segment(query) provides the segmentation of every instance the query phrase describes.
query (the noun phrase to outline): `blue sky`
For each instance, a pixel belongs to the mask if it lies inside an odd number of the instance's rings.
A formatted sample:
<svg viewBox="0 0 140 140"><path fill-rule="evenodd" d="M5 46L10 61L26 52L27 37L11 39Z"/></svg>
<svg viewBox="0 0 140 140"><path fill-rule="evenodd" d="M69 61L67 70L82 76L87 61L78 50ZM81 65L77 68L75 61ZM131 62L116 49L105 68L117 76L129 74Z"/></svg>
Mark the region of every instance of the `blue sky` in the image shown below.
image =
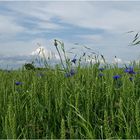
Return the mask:
<svg viewBox="0 0 140 140"><path fill-rule="evenodd" d="M28 55L37 48L37 42L41 43L45 48L50 50L55 51L53 44L54 38L62 40L65 44L66 50L67 50L75 46L78 51L83 49L79 46L74 45L74 43L79 43L81 46L84 45L91 47L94 51L103 54L107 60L112 61L115 56L126 62L127 61L135 60L139 59L140 51L139 47L132 47L128 46L135 34L126 34L129 30L139 31L140 27L140 17L139 19L140 11L140 2L138 1L98 1L21 1L0 1L0 56L11 56Z"/></svg>

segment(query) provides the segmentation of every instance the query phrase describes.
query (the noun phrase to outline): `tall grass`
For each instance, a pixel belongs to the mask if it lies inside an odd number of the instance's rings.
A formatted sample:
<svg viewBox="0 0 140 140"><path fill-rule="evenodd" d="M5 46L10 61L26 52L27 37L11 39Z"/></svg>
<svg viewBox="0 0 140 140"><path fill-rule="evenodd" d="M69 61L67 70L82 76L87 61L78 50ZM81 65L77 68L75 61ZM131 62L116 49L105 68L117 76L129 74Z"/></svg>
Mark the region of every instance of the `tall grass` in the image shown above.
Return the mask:
<svg viewBox="0 0 140 140"><path fill-rule="evenodd" d="M129 74L124 73L123 69L115 67L107 68L102 72L105 75L101 77L97 76L100 72L97 65L92 65L88 67L77 69L77 73L71 77L65 77L63 72L58 69L43 71L25 71L21 70L8 73L5 71L0 72L0 116L0 138L38 138L65 138L72 139L97 138L101 139L106 138L140 138L140 95L139 97L140 89L139 79L140 75L138 72L134 77L134 81L129 81ZM117 82L112 77L116 74L122 75L121 77ZM23 85L15 85L15 81L21 81ZM139 68L135 66L135 71L139 71ZM39 72L43 73L43 76L38 76Z"/></svg>

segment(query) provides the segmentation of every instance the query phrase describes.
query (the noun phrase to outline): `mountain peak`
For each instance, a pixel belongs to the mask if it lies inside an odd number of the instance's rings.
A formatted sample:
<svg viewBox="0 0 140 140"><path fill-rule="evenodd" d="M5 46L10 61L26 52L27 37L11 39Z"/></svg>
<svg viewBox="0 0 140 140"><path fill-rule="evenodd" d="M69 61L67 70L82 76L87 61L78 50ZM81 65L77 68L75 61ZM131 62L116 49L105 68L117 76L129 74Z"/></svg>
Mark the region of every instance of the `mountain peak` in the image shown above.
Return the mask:
<svg viewBox="0 0 140 140"><path fill-rule="evenodd" d="M47 59L57 59L58 58L56 54L52 51L51 50L47 50L44 46L39 45L39 46L36 50L31 53L32 57L33 56L45 57Z"/></svg>

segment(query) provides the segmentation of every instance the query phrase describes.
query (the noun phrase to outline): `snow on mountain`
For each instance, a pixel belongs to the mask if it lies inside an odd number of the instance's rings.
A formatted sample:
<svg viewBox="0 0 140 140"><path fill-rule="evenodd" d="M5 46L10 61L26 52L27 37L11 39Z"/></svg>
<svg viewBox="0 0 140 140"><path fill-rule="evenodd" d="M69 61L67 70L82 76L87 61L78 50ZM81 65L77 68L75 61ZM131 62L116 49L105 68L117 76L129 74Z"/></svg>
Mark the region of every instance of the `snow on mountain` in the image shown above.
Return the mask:
<svg viewBox="0 0 140 140"><path fill-rule="evenodd" d="M47 50L44 46L39 46L36 50L31 53L31 55L36 56L38 56L42 58L45 57L47 59L59 59L59 56L52 51L51 50Z"/></svg>

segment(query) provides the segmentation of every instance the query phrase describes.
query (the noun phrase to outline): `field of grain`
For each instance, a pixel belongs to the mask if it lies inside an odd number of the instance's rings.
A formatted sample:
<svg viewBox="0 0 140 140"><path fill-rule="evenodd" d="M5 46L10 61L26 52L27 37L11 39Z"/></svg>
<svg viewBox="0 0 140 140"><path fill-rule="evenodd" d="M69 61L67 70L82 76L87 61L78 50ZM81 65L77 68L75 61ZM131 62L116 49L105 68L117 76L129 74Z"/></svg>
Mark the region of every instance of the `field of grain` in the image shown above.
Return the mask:
<svg viewBox="0 0 140 140"><path fill-rule="evenodd" d="M140 136L140 81L139 66L125 68L111 67L107 66L101 69L97 64L86 67L79 67L73 70L72 74L68 75L57 68L44 70L32 70L2 71L0 73L0 138L28 139L27 138L33 139L37 138L58 139L85 139L96 138L100 139L107 138L139 138Z"/></svg>

